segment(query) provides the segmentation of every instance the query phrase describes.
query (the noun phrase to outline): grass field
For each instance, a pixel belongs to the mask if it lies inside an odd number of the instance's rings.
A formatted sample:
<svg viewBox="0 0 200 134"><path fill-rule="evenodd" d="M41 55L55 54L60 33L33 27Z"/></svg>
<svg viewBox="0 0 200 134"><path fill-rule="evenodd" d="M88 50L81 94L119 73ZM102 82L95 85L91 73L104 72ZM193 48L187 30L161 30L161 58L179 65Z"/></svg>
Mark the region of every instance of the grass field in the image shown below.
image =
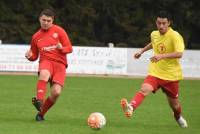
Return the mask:
<svg viewBox="0 0 200 134"><path fill-rule="evenodd" d="M127 119L124 117L120 107L120 99L124 97L131 98L140 86L142 79L109 78L89 77L68 77L62 94L56 104L46 115L44 122L37 122L34 120L36 112L31 103L31 99L35 94L35 84L37 80L37 76L24 76L4 75L0 75L0 134L199 134L200 132L200 81L196 80L185 80L181 82L180 100L183 107L183 113L189 124L189 128L181 130L174 120L171 112L167 103L165 95L160 91L147 97L141 106L135 111L134 115L131 119ZM89 114L96 111L104 114L107 120L107 124L103 129L96 131L89 128L86 123L87 118Z"/></svg>

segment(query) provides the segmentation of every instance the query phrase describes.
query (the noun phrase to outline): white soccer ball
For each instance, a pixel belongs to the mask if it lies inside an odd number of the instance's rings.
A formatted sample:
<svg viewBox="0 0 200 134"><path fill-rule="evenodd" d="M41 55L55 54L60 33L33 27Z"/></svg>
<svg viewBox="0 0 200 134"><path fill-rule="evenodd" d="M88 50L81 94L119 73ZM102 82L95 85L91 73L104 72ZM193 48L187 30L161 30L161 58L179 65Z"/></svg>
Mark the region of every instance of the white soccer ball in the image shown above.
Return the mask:
<svg viewBox="0 0 200 134"><path fill-rule="evenodd" d="M106 123L106 119L103 114L98 112L93 112L95 113L91 113L88 118L87 122L90 128L97 129L99 129L103 127Z"/></svg>

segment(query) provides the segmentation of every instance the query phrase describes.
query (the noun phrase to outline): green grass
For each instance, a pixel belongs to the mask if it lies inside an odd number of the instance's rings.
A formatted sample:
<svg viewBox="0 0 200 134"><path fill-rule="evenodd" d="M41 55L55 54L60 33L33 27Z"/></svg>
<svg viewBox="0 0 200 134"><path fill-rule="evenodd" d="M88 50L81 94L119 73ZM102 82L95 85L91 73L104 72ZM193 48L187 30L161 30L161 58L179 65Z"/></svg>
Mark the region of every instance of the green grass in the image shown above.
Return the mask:
<svg viewBox="0 0 200 134"><path fill-rule="evenodd" d="M121 98L126 97L129 99L135 94L143 80L139 79L112 78L78 77L68 77L66 81L64 89L57 103L47 114L44 122L36 122L34 120L36 112L31 103L31 99L35 94L35 88L37 80L37 76L23 76L1 75L0 78L0 134L162 134L200 134L200 101L199 97L200 93L200 82L197 80L185 80L181 82L180 100L183 107L183 113L189 124L189 128L185 129L179 128L173 118L172 113L167 103L165 95L160 90L156 94L152 94L147 97L143 103L135 112L133 118L127 119L124 117L119 104ZM96 131L89 128L86 123L87 118L91 112L100 112L104 114L107 120L107 124L103 129Z"/></svg>

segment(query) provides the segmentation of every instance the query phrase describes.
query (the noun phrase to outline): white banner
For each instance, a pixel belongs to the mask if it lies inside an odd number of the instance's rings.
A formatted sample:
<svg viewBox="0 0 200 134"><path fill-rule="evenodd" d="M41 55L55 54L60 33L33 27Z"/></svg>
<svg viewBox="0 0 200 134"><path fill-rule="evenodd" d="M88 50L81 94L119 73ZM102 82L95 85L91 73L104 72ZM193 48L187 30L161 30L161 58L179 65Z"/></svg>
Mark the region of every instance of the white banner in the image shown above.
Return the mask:
<svg viewBox="0 0 200 134"><path fill-rule="evenodd" d="M200 51L196 50L190 50L185 51L181 60L183 71L184 76L187 77L196 78L200 78Z"/></svg>
<svg viewBox="0 0 200 134"><path fill-rule="evenodd" d="M146 76L147 72L147 68L149 63L149 59L152 55L152 51L149 51L143 54L141 58L137 60L133 59L133 54L139 49L135 48L122 48L90 47L73 47L73 53L68 55L68 62L69 66L67 70L68 73L94 74L130 75L131 76ZM32 62L28 61L25 57L25 53L29 47L28 45L0 45L0 71L30 72L37 72L38 68L38 61ZM200 51L186 50L181 60L183 71L184 77L196 78L200 78Z"/></svg>
<svg viewBox="0 0 200 134"><path fill-rule="evenodd" d="M120 75L126 74L127 70L127 58L126 54L127 54L126 49L111 48L93 47L73 47L73 53L68 55L68 62L69 66L67 70L68 73L73 73L94 74L122 74ZM28 61L25 57L25 52L28 50L29 46L25 45L0 45L0 71L15 71L32 72L36 72L38 69L38 61L32 62Z"/></svg>
<svg viewBox="0 0 200 134"><path fill-rule="evenodd" d="M26 45L0 45L0 71L14 71L31 72L36 72L38 68L38 62L32 62L28 61L25 57L25 53L28 49L29 47Z"/></svg>
<svg viewBox="0 0 200 134"><path fill-rule="evenodd" d="M74 47L73 49L73 53L68 56L68 59L69 67L67 71L70 73L92 74L112 74L125 75L127 71L127 49L112 48L94 47Z"/></svg>

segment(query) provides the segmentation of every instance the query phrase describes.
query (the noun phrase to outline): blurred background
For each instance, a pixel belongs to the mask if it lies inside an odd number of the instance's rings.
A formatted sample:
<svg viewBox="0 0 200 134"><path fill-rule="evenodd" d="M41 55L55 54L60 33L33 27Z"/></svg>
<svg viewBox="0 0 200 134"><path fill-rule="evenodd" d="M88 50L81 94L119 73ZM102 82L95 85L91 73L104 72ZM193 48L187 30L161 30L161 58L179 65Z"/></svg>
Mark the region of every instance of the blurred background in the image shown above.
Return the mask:
<svg viewBox="0 0 200 134"><path fill-rule="evenodd" d="M184 38L187 49L200 49L200 40L199 36L200 30L200 11L199 9L200 5L198 0L19 0L15 1L11 0L0 0L0 40L6 44L29 44L33 33L36 32L39 27L38 16L41 11L46 8L52 8L56 11L57 17L55 23L63 27L69 35L74 46L99 46L103 47L108 45L110 42L114 43L115 47L121 47L134 48L143 47L149 40L150 32L155 29L155 15L159 10L164 9L168 10L172 15L173 22L172 27L180 33Z"/></svg>

